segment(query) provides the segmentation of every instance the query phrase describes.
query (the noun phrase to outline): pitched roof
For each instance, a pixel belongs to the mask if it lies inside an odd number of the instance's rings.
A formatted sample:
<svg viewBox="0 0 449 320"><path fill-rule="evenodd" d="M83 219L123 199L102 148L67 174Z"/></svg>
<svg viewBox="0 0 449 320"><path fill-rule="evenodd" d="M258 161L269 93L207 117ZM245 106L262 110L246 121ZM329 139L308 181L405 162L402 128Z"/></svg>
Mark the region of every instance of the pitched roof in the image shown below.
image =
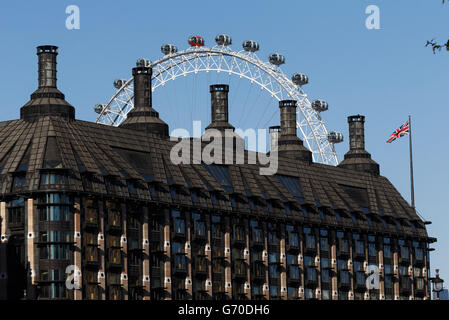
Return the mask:
<svg viewBox="0 0 449 320"><path fill-rule="evenodd" d="M161 201L207 209L213 207L228 211L251 212L266 212L267 203L273 203L273 215L303 220L302 207L312 211L322 208L329 214L326 223L345 225L348 220L343 216L338 223L335 211L349 214L358 213L360 221L358 227L370 224L364 216L376 217L369 228L380 231L385 229L379 221L389 216L418 226L412 234L427 237L423 222L389 181L384 177L358 171L315 163L309 163L287 158L280 159L277 174L295 179L282 184L278 176L260 175L258 164L236 164L227 166L227 177L233 187L229 190L202 164L186 164L174 165L170 159L170 150L176 142L153 134L121 127L108 126L79 120L69 121L59 116L43 116L32 122L21 120L0 122L0 178L2 197L10 198L19 191L13 184L13 177L26 172L25 184L20 187L20 193L31 193L60 190L69 192L94 193L99 195L129 198L146 201ZM69 183L61 186L45 185L40 183L41 174L51 169L44 167L44 161L62 162L57 172L65 172ZM157 191L152 196L148 188L148 184L157 186ZM257 208L250 209L249 201L253 201L264 209ZM293 189L289 190L289 182L294 182ZM193 201L193 192L199 199ZM314 221L320 220L314 215Z"/></svg>

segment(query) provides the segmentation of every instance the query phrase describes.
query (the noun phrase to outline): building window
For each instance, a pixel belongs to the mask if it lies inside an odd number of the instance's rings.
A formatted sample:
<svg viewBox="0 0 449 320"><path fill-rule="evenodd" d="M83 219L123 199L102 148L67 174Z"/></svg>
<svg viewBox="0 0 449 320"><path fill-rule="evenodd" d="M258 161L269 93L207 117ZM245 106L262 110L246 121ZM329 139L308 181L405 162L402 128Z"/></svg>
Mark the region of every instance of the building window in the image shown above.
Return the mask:
<svg viewBox="0 0 449 320"><path fill-rule="evenodd" d="M222 233L221 218L218 216L213 215L211 219L212 220L211 229L211 235L212 239L216 239L218 240L222 238Z"/></svg>
<svg viewBox="0 0 449 320"><path fill-rule="evenodd" d="M181 216L180 212L176 210L172 210L173 226L173 232L179 235L185 235L185 220L181 218Z"/></svg>
<svg viewBox="0 0 449 320"><path fill-rule="evenodd" d="M314 290L310 288L306 288L305 291L305 299L309 300L310 299L314 299L315 297Z"/></svg>
<svg viewBox="0 0 449 320"><path fill-rule="evenodd" d="M298 299L298 288L294 287L288 287L287 290L287 296L289 300L293 300Z"/></svg>
<svg viewBox="0 0 449 320"><path fill-rule="evenodd" d="M71 245L53 244L51 245L45 245L40 248L40 259L57 260L70 260L71 256Z"/></svg>
<svg viewBox="0 0 449 320"><path fill-rule="evenodd" d="M61 282L53 282L55 283L51 283L44 285L42 285L39 290L40 292L39 296L42 298L57 299L69 299L70 297L69 293L64 282L60 283Z"/></svg>
<svg viewBox="0 0 449 320"><path fill-rule="evenodd" d="M71 209L72 205L71 198L65 194L55 193L47 193L41 200L42 204L46 205L39 207L40 214L40 221L70 221L71 215Z"/></svg>
<svg viewBox="0 0 449 320"><path fill-rule="evenodd" d="M331 300L331 291L329 290L323 290L321 291L322 295L322 300Z"/></svg>
<svg viewBox="0 0 449 320"><path fill-rule="evenodd" d="M321 237L320 240L320 250L323 251L327 251L325 252L329 251L329 243L327 238L325 238Z"/></svg>
<svg viewBox="0 0 449 320"><path fill-rule="evenodd" d="M376 245L375 243L369 243L368 246L368 253L370 257L375 257L377 256Z"/></svg>
<svg viewBox="0 0 449 320"><path fill-rule="evenodd" d="M276 264L270 264L269 267L269 275L270 279L279 279L279 274L278 265Z"/></svg>
<svg viewBox="0 0 449 320"><path fill-rule="evenodd" d="M423 249L418 247L419 248L415 248L415 259L418 261L423 261L424 258Z"/></svg>
<svg viewBox="0 0 449 320"><path fill-rule="evenodd" d="M67 175L65 173L45 172L41 174L41 185L64 185L68 183Z"/></svg>
<svg viewBox="0 0 449 320"><path fill-rule="evenodd" d="M405 246L402 246L401 249L401 257L407 259L409 258L409 247Z"/></svg>
<svg viewBox="0 0 449 320"><path fill-rule="evenodd" d="M306 242L306 249L314 249L316 248L315 237L313 235L309 234L307 234L305 238Z"/></svg>
<svg viewBox="0 0 449 320"><path fill-rule="evenodd" d="M66 231L50 231L48 232L41 232L40 235L40 242L53 242L70 243L71 241L71 233Z"/></svg>
<svg viewBox="0 0 449 320"><path fill-rule="evenodd" d="M339 278L341 284L348 285L350 284L350 275L348 270L340 270L339 272L340 280Z"/></svg>
<svg viewBox="0 0 449 320"><path fill-rule="evenodd" d="M251 239L253 243L263 243L263 231L259 226L259 225L258 221L254 220L252 220L250 221L251 233Z"/></svg>
<svg viewBox="0 0 449 320"><path fill-rule="evenodd" d="M384 267L384 273L387 275L393 274L393 269L391 264L385 264Z"/></svg>
<svg viewBox="0 0 449 320"><path fill-rule="evenodd" d="M23 172L14 174L12 190L18 190L24 187L26 183L26 174L25 172L21 173Z"/></svg>
<svg viewBox="0 0 449 320"><path fill-rule="evenodd" d="M296 177L287 176L283 175L275 175L275 176L278 180L283 186L283 187L287 189L290 193L300 204L304 203L304 199L303 197L301 188L299 183L299 179Z"/></svg>
<svg viewBox="0 0 449 320"><path fill-rule="evenodd" d="M121 264L121 260L122 254L121 250L118 248L111 248L107 251L109 251L108 258L108 262L114 264L118 265Z"/></svg>
<svg viewBox="0 0 449 320"><path fill-rule="evenodd" d="M390 245L384 244L383 248L383 252L384 258L391 258L392 256L391 252L391 248Z"/></svg>
<svg viewBox="0 0 449 320"><path fill-rule="evenodd" d="M399 275L403 276L407 276L408 274L408 270L407 266L403 265L400 265L399 268Z"/></svg>
<svg viewBox="0 0 449 320"><path fill-rule="evenodd" d="M419 279L415 279L415 289L418 290L424 290L425 288L425 280L422 278L417 278Z"/></svg>
<svg viewBox="0 0 449 320"><path fill-rule="evenodd" d="M242 225L234 225L233 232L233 240L238 241L245 241L246 235L245 227Z"/></svg>
<svg viewBox="0 0 449 320"><path fill-rule="evenodd" d="M321 270L321 282L324 283L330 283L330 278L329 271L328 269L325 269Z"/></svg>
<svg viewBox="0 0 449 320"><path fill-rule="evenodd" d="M275 230L273 230L268 232L268 243L271 245L278 245L280 244L280 240L278 236L278 232Z"/></svg>
<svg viewBox="0 0 449 320"><path fill-rule="evenodd" d="M43 208L40 208L40 221L66 221L66 222L70 221L71 214L71 210L70 206L47 206Z"/></svg>
<svg viewBox="0 0 449 320"><path fill-rule="evenodd" d="M299 266L295 265L289 265L288 268L288 277L293 280L299 280L300 278Z"/></svg>
<svg viewBox="0 0 449 320"><path fill-rule="evenodd" d="M356 252L357 255L364 256L365 254L364 242L361 240L356 240L355 246Z"/></svg>
<svg viewBox="0 0 449 320"><path fill-rule="evenodd" d="M208 165L204 163L203 162L203 166L208 172L223 188L226 192L231 193L233 190L231 181L227 167L220 165L212 164Z"/></svg>
<svg viewBox="0 0 449 320"><path fill-rule="evenodd" d="M348 292L346 291L339 291L338 294L339 300L348 300Z"/></svg>
<svg viewBox="0 0 449 320"><path fill-rule="evenodd" d="M201 214L196 213L192 213L193 227L193 232L194 238L205 238L206 236L206 226L205 222L202 218Z"/></svg>
<svg viewBox="0 0 449 320"><path fill-rule="evenodd" d="M269 290L270 294L270 299L275 300L277 300L279 297L279 287L275 285L271 285Z"/></svg>
<svg viewBox="0 0 449 320"><path fill-rule="evenodd" d="M357 285L362 286L364 285L366 280L365 273L363 272L357 272L356 275L356 281Z"/></svg>
<svg viewBox="0 0 449 320"><path fill-rule="evenodd" d="M185 271L186 269L186 258L184 252L184 244L183 244L179 242L173 242L172 245L173 265L174 269L178 271Z"/></svg>
<svg viewBox="0 0 449 320"><path fill-rule="evenodd" d="M8 208L8 223L11 224L23 224L24 222L24 199L23 197L10 201L10 205Z"/></svg>

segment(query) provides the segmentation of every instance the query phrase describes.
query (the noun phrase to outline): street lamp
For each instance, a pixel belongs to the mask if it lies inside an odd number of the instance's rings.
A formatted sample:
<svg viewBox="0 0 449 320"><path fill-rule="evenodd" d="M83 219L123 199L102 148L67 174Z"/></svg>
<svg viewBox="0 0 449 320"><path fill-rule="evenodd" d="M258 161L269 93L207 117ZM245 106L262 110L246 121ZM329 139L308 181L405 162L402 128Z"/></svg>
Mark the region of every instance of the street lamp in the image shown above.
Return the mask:
<svg viewBox="0 0 449 320"><path fill-rule="evenodd" d="M443 289L443 286L444 280L439 277L439 269L436 269L436 274L435 278L432 278L433 286L433 290L436 294L436 300L440 300L440 293Z"/></svg>

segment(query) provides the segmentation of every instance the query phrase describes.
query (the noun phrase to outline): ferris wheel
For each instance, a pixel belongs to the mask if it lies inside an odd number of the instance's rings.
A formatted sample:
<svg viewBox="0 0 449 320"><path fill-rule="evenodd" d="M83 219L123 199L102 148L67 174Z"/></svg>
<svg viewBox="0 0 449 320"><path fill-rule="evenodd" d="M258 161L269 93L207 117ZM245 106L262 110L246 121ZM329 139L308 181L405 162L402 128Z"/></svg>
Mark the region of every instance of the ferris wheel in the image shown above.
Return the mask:
<svg viewBox="0 0 449 320"><path fill-rule="evenodd" d="M302 87L308 83L308 76L297 72L291 77L287 77L282 71L280 66L285 63L285 57L278 53L271 53L267 62L261 60L256 53L259 49L259 44L254 40L245 40L240 51L231 50L232 41L230 36L221 33L215 37L216 46L210 47L204 47L204 38L197 36L191 36L188 41L190 47L179 52L175 45L169 44L162 45L161 50L164 56L153 62L143 58L137 61L137 66L149 66L153 68L152 85L153 91L182 76L195 75L201 72L209 72L226 73L245 79L258 86L278 101L288 99L297 100L297 126L305 145L312 153L313 161L325 164L338 165L338 160L334 145L343 141L343 135L336 131L328 132L320 113L328 110L328 105L326 101L319 99L310 102ZM114 86L117 90L106 104L98 104L93 108L98 115L96 123L115 126L120 125L126 118L127 114L133 107L133 78L128 79L115 79Z"/></svg>

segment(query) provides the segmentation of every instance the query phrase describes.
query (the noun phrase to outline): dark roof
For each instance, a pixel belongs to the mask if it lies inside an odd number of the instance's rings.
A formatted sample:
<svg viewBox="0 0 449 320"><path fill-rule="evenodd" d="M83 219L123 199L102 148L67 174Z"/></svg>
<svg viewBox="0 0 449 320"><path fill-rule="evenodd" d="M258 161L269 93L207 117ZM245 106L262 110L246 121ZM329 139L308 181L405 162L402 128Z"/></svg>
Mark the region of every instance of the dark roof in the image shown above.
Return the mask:
<svg viewBox="0 0 449 320"><path fill-rule="evenodd" d="M194 210L211 209L218 213L222 211L243 215L268 216L273 219L285 219L353 229L359 229L427 238L424 223L386 178L379 175L378 164L359 160L369 159L364 150L363 116L352 116L347 119L350 124L351 151L342 166L336 167L310 162L310 153L296 136L296 109L292 101L280 101L282 129L279 150L279 165L276 175L260 175L260 164L239 164L225 165L200 163L175 165L170 158L172 147L180 140L168 138L168 128L151 106L151 70L147 68L134 68L136 109L130 112L127 121L121 126L117 127L75 120L75 110L56 87L56 64L57 46L42 46L37 48L39 65L39 87L31 96L31 100L21 108L21 120L0 122L0 197L5 201L21 196L35 196L44 192L63 192L93 195L190 207ZM227 85L211 86L213 121L227 123ZM248 157L251 151L243 151L244 157ZM243 141L232 135L236 143ZM354 164L349 159L360 159ZM196 141L190 138L184 141Z"/></svg>
<svg viewBox="0 0 449 320"><path fill-rule="evenodd" d="M247 214L256 213L281 218L288 217L351 228L355 228L348 213L360 216L357 227L392 233L398 233L397 220L401 225L400 230L410 235L427 237L423 222L390 182L383 176L316 163L310 163L287 158L280 159L278 171L275 176L259 175L259 164L236 164L227 166L198 164L186 164L174 165L170 159L170 151L175 142L161 136L141 131L77 120L68 120L58 116L42 116L31 122L20 120L0 122L0 172L1 197L8 198L20 194L54 191L78 192L148 201L154 201L194 207L199 210L213 207L228 211L235 211ZM41 176L49 170L64 173L68 178L68 183L60 185L46 185L40 183ZM317 214L304 218L302 207L311 212L321 210L327 213L323 222ZM13 178L25 175L25 183L14 187ZM272 213L267 210L267 200L272 207ZM335 212L341 213L337 218Z"/></svg>

